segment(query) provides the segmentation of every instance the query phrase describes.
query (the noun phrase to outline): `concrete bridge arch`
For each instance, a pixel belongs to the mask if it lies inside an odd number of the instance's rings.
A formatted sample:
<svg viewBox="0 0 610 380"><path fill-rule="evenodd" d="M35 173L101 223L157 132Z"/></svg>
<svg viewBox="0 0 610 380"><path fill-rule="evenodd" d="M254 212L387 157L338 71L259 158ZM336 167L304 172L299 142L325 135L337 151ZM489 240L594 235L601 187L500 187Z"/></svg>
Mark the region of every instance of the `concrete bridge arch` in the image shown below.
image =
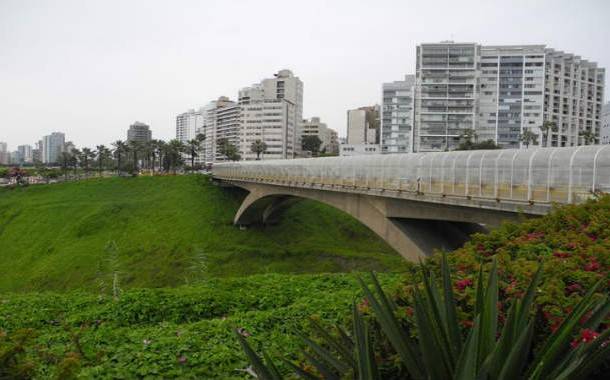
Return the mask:
<svg viewBox="0 0 610 380"><path fill-rule="evenodd" d="M487 227L497 225L503 220L514 220L518 215L508 212L431 203L354 193L309 188L291 187L252 182L228 181L232 185L240 187L249 192L236 214L234 220L235 225L270 224L276 223L281 211L299 199L309 199L321 202L348 213L369 228L384 240L408 261L416 261L431 254L436 249L452 250L458 247L468 240L471 233L485 231Z"/></svg>

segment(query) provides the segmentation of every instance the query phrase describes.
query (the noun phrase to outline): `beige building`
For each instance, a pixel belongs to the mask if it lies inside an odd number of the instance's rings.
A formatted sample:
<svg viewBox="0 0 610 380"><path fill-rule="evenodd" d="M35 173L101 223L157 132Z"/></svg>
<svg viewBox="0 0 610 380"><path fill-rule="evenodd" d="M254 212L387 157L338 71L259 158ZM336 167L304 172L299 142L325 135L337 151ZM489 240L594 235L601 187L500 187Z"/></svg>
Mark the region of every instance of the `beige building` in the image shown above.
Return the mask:
<svg viewBox="0 0 610 380"><path fill-rule="evenodd" d="M272 78L264 79L259 83L243 89L239 91L239 104L241 108L241 124L239 149L243 160L256 160L256 154L250 151L253 141L260 140L267 144L267 151L261 155L260 159L281 159L294 158L301 155L300 139L303 108L303 82L289 70L281 70Z"/></svg>
<svg viewBox="0 0 610 380"><path fill-rule="evenodd" d="M304 119L302 123L302 136L317 136L321 141L320 152L335 154L337 153L338 144L337 139L337 132L327 127L326 123L321 122L320 117L313 117L310 119Z"/></svg>
<svg viewBox="0 0 610 380"><path fill-rule="evenodd" d="M360 107L360 108L347 111L347 144L353 145L368 144L379 144L379 106L374 106Z"/></svg>

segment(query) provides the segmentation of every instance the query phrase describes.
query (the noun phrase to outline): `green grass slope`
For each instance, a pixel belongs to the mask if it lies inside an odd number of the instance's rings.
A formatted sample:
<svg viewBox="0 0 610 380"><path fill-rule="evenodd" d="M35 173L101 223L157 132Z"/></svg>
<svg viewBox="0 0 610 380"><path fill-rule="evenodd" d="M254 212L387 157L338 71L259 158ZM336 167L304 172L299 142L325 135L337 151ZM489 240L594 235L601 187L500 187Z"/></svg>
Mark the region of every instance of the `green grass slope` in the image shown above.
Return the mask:
<svg viewBox="0 0 610 380"><path fill-rule="evenodd" d="M245 193L236 189L219 188L200 176L95 179L71 183L33 186L24 189L0 190L0 291L17 291L108 287L117 278L120 287L153 287L174 286L212 277L240 276L261 273L308 273L371 270L402 269L404 261L369 230L354 219L336 209L311 201L298 202L286 211L278 225L241 231L232 225L232 219Z"/></svg>

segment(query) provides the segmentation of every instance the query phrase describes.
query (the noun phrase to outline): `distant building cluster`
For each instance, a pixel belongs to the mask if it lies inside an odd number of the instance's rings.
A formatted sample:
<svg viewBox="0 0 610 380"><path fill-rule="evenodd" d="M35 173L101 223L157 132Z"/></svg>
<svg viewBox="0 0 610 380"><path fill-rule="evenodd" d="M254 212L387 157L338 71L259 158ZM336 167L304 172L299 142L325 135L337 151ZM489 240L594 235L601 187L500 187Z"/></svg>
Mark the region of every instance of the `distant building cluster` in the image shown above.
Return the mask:
<svg viewBox="0 0 610 380"><path fill-rule="evenodd" d="M202 150L195 161L200 165L238 158L245 160L287 159L322 154L347 156L354 155L447 151L457 149L465 138L506 148L541 147L562 147L595 144L610 144L610 102L604 105L605 69L577 55L549 48L544 45L513 45L489 46L476 43L445 42L417 45L415 74L381 85L381 103L347 110L347 134L341 138L318 117L303 118L303 82L289 70L281 70L271 77L239 90L235 100L222 96L198 108L176 115L175 138L184 143L206 136L200 143ZM0 165L41 163L57 164L62 152L70 152L75 146L60 132L53 132L32 145L21 145L11 152L6 143L0 142ZM153 133L147 124L136 121L127 130L127 142L151 142ZM304 150L302 140L312 141L311 136L319 138L319 152ZM235 152L231 159L227 154L227 146L231 146ZM308 149L313 150L316 145L306 144Z"/></svg>
<svg viewBox="0 0 610 380"><path fill-rule="evenodd" d="M237 100L232 100L224 96L212 101L196 110L192 109L176 117L176 138L184 143L195 138L200 134L205 136L203 147L204 153L197 158L198 163L209 163L225 161L229 158L219 148L219 141L226 142L235 147L243 160L267 159L284 159L307 156L311 152L304 152L301 144L303 136L315 134L322 140L321 150L337 153L338 147L336 132L329 128L317 118L303 120L303 82L289 70L281 70L273 76L238 91ZM251 147L256 143L263 143L265 148L262 153L256 153Z"/></svg>
<svg viewBox="0 0 610 380"><path fill-rule="evenodd" d="M502 148L521 148L525 145L551 147L573 146L596 143L609 143L608 106L604 110L605 70L597 65L576 55L548 48L544 45L487 46L476 43L459 43L447 42L419 44L416 51L416 72L414 76L406 76L404 80L382 84L381 129L381 153L448 151L457 148L466 131L473 131L477 141L490 141ZM530 132L535 138L530 142L523 142L524 132Z"/></svg>

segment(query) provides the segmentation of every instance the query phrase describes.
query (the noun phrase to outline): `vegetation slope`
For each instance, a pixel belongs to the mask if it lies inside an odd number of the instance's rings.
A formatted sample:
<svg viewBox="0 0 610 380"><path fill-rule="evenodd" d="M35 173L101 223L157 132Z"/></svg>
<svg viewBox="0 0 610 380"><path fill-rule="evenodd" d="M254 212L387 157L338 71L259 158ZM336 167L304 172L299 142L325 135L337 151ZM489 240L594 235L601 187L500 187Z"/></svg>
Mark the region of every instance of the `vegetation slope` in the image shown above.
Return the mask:
<svg viewBox="0 0 610 380"><path fill-rule="evenodd" d="M96 179L69 183L31 186L27 188L0 189L0 291L87 289L92 290L111 284L120 288L135 287L165 287L191 283L202 278L236 276L264 273L309 273L391 269L398 270L404 265L403 260L375 235L353 218L335 209L312 201L300 201L286 210L280 223L274 226L240 230L232 225L232 219L245 193L237 189L220 188L210 183L204 176L181 176Z"/></svg>

